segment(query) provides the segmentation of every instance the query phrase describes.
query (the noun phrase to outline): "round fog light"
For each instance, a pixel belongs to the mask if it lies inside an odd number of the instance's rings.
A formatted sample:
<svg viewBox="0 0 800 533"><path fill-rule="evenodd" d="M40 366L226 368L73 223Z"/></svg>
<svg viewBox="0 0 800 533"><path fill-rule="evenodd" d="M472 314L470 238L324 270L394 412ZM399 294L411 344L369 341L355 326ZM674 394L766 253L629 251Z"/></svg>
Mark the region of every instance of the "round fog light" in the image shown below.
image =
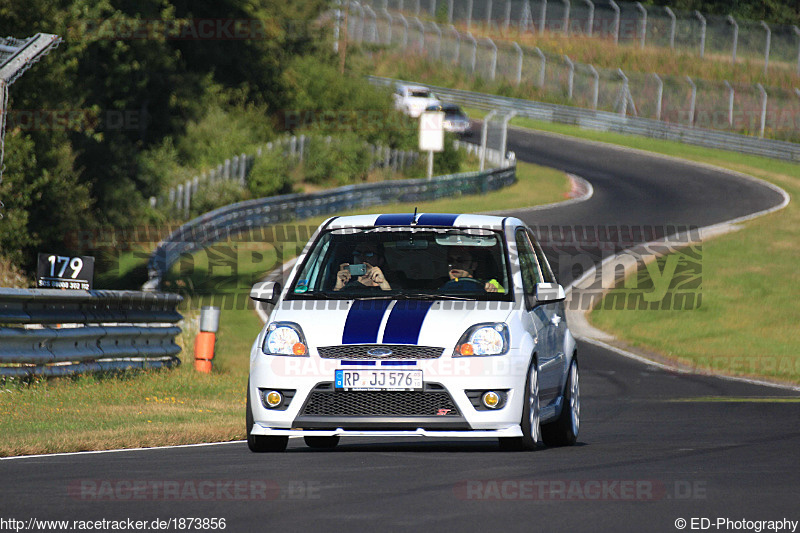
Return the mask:
<svg viewBox="0 0 800 533"><path fill-rule="evenodd" d="M265 395L265 400L268 406L272 408L276 407L280 405L283 399L282 394L277 391L271 391Z"/></svg>
<svg viewBox="0 0 800 533"><path fill-rule="evenodd" d="M483 405L490 409L494 409L498 407L500 403L500 397L498 393L491 391L487 391L482 396L482 401Z"/></svg>

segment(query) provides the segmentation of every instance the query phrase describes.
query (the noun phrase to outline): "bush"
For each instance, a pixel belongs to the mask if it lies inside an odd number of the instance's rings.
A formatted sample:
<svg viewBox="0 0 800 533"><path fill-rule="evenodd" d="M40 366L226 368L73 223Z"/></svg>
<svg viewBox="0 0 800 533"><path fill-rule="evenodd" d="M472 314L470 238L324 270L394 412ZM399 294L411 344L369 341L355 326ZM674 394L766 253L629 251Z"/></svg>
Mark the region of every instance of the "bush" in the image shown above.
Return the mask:
<svg viewBox="0 0 800 533"><path fill-rule="evenodd" d="M247 178L247 186L252 196L258 198L289 193L292 189L292 180L293 170L296 162L293 158L285 156L280 149L265 152L261 157L257 157L250 173Z"/></svg>
<svg viewBox="0 0 800 533"><path fill-rule="evenodd" d="M312 137L306 148L303 168L306 181L310 183L340 185L361 182L365 180L369 171L371 158L369 148L354 135L342 135L337 138L332 138L329 144L324 138Z"/></svg>
<svg viewBox="0 0 800 533"><path fill-rule="evenodd" d="M205 184L201 183L197 194L192 197L190 208L191 217L195 217L218 208L245 200L247 191L241 185L238 180L230 179L228 180L219 180L209 184Z"/></svg>

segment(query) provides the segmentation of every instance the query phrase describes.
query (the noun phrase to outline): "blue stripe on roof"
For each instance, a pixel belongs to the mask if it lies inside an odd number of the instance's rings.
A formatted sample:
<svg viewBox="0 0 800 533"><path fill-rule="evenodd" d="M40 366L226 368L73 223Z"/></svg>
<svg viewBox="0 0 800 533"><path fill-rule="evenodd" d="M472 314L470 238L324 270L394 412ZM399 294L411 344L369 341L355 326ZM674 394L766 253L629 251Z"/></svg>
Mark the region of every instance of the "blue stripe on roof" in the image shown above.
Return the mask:
<svg viewBox="0 0 800 533"><path fill-rule="evenodd" d="M391 300L356 300L351 307L348 313L344 327L342 337L342 344L359 344L366 343L368 344L377 343L378 333L383 316L386 310L391 303Z"/></svg>
<svg viewBox="0 0 800 533"><path fill-rule="evenodd" d="M411 344L417 344L419 337L423 321L433 302L429 301L404 300L397 303L390 314L384 332L382 343Z"/></svg>
<svg viewBox="0 0 800 533"><path fill-rule="evenodd" d="M384 214L379 216L375 221L374 225L377 226L406 225L410 225L413 222L414 214L404 213L406 214Z"/></svg>
<svg viewBox="0 0 800 533"><path fill-rule="evenodd" d="M440 214L432 213L430 214L423 214L417 219L417 224L421 225L440 226L453 226L457 217L460 215L456 214Z"/></svg>

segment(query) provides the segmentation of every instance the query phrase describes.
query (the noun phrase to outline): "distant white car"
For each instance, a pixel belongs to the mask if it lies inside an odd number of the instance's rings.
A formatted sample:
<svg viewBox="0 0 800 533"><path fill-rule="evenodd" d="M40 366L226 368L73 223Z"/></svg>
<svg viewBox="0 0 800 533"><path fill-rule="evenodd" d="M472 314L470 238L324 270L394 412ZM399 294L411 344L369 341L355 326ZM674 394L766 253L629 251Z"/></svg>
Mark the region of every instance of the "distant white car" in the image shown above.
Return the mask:
<svg viewBox="0 0 800 533"><path fill-rule="evenodd" d="M429 106L441 105L441 102L429 88L423 86L405 85L397 85L394 95L395 108L412 117L417 119Z"/></svg>
<svg viewBox="0 0 800 533"><path fill-rule="evenodd" d="M255 284L250 298L274 305L267 323L252 345L246 407L247 440L253 452L283 451L290 436L303 436L308 447L335 448L341 436L396 437L497 438L506 449L533 449L541 439L547 445L573 445L577 439L580 416L577 346L565 320L564 294L531 230L520 219L479 215L417 213L333 217L322 224L300 256L284 288L276 281Z"/></svg>

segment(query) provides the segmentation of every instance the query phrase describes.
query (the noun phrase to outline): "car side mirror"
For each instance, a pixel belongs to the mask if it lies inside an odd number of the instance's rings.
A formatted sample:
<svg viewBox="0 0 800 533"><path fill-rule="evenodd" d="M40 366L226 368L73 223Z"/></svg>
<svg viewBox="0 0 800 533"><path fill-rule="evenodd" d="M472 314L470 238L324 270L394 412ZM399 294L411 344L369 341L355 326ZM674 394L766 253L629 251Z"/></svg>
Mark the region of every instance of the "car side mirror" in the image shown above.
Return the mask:
<svg viewBox="0 0 800 533"><path fill-rule="evenodd" d="M566 298L564 289L559 283L537 283L535 287L535 295L537 302L541 304L562 301Z"/></svg>
<svg viewBox="0 0 800 533"><path fill-rule="evenodd" d="M254 284L251 289L250 294L250 298L255 301L269 303L274 305L279 299L281 291L281 285L279 282L271 281L265 281Z"/></svg>

